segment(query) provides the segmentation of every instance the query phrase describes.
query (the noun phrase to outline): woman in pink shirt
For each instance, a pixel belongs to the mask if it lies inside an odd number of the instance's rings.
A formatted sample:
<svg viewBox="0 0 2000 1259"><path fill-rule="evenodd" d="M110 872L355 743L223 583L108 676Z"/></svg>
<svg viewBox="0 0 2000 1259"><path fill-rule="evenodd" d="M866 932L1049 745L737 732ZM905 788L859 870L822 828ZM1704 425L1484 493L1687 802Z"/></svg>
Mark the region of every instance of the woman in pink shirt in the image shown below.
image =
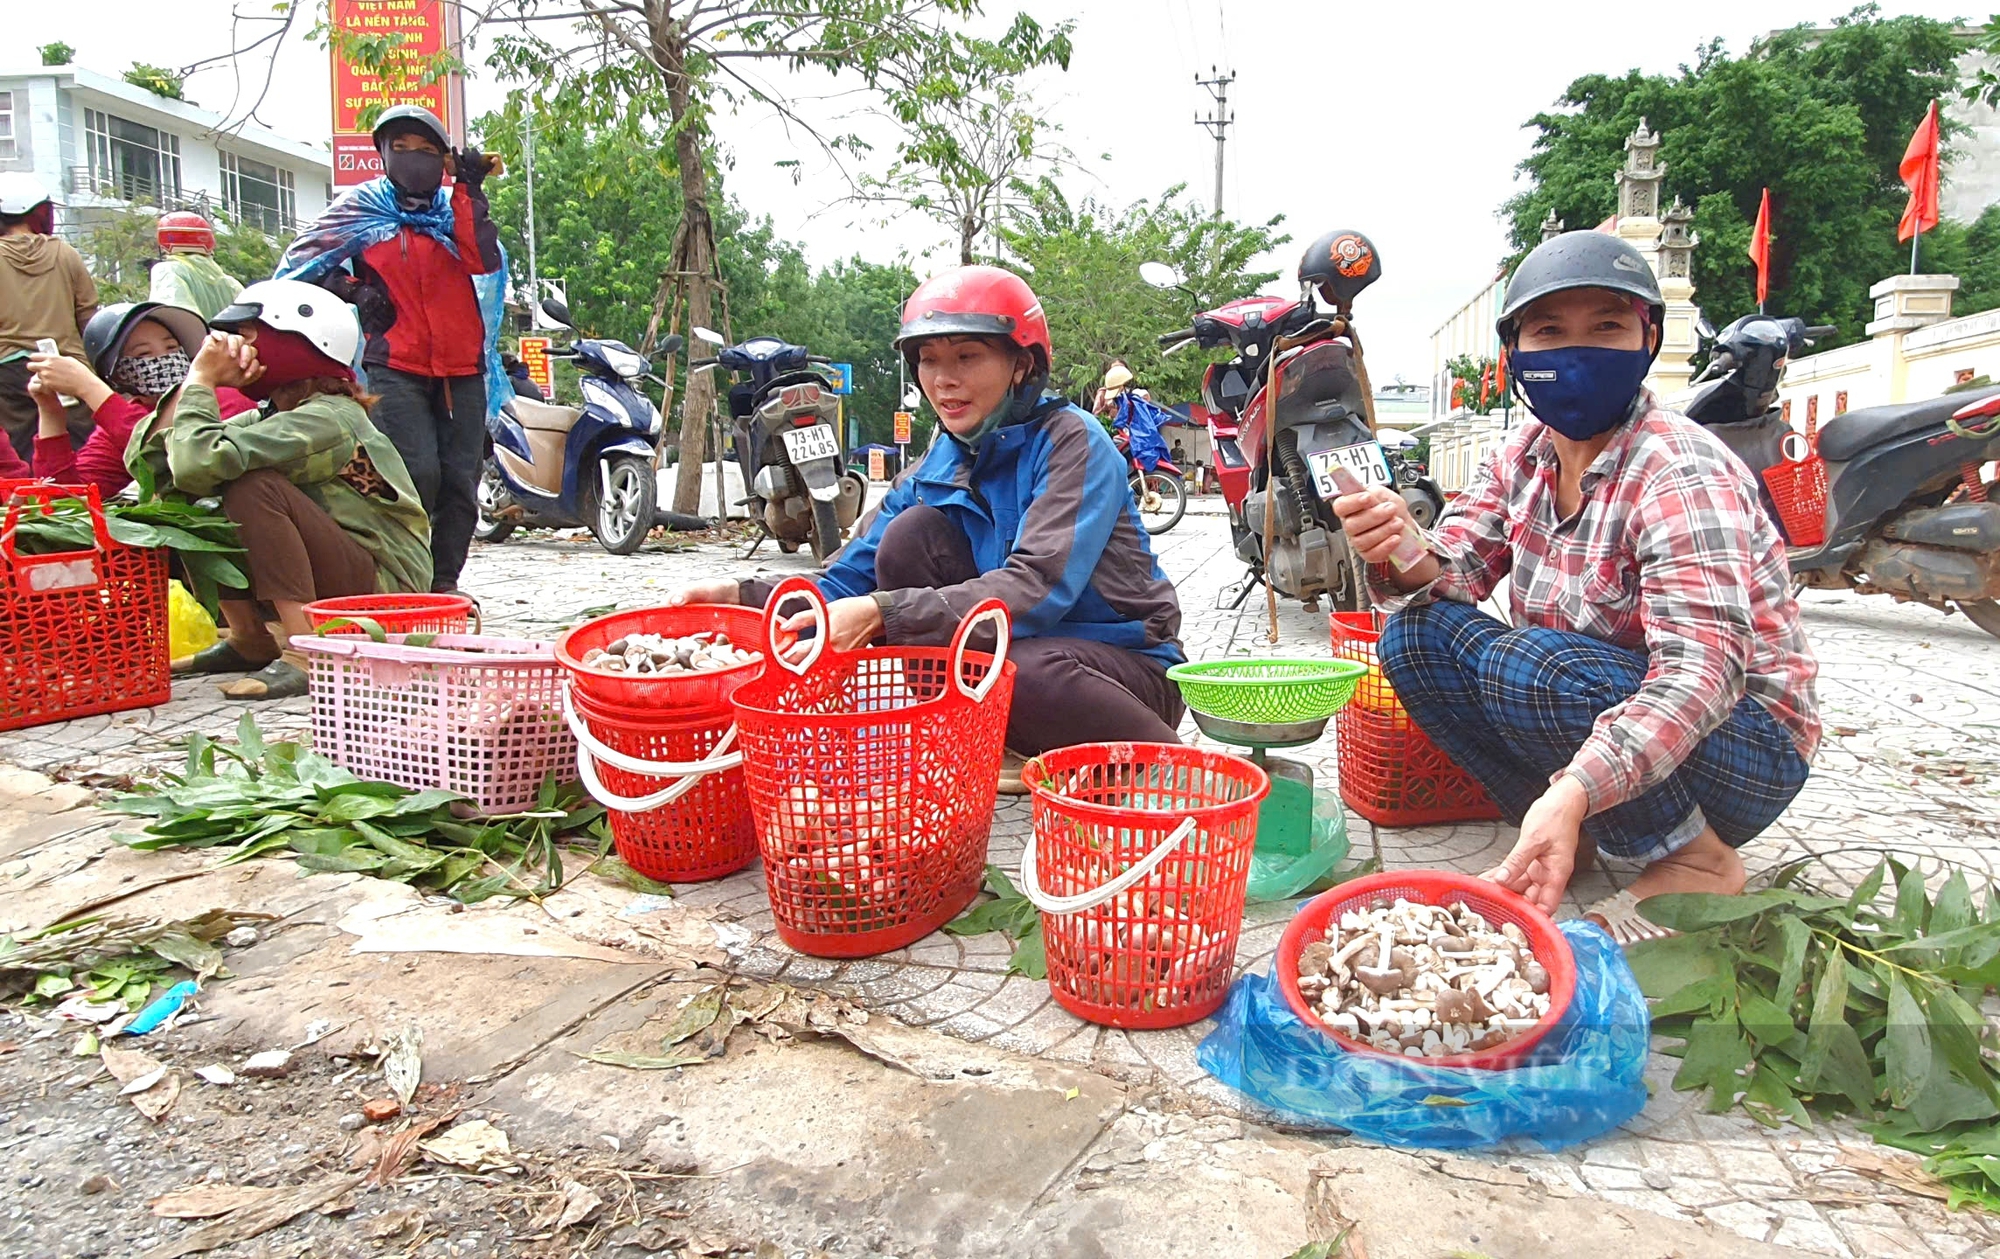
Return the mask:
<svg viewBox="0 0 2000 1259"><path fill-rule="evenodd" d="M33 477L63 484L94 484L106 499L124 489L131 479L123 460L132 430L186 377L192 357L206 339L207 329L197 312L159 303L119 303L98 310L82 334L88 362L61 355L36 355L29 358L30 392L36 397L41 416L32 469L0 455L0 477ZM77 398L93 411L94 428L80 449L72 446L57 394ZM235 390L219 390L223 418L255 408L255 403Z"/></svg>

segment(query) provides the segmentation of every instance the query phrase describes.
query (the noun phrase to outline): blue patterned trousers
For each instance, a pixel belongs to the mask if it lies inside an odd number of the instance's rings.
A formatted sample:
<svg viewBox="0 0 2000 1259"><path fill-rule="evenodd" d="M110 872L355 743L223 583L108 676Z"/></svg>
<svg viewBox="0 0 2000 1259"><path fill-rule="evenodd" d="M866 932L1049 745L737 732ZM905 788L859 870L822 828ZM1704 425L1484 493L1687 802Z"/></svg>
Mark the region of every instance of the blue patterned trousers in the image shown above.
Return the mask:
<svg viewBox="0 0 2000 1259"><path fill-rule="evenodd" d="M1543 628L1511 629L1470 605L1442 600L1391 616L1379 644L1382 668L1414 722L1482 785L1516 825L1588 738L1598 715L1636 693L1649 667L1645 656L1585 635ZM1746 697L1669 778L1644 794L1591 816L1584 829L1608 855L1653 861L1688 844L1708 825L1730 846L1741 846L1773 823L1801 789L1810 769L1789 733L1756 700Z"/></svg>

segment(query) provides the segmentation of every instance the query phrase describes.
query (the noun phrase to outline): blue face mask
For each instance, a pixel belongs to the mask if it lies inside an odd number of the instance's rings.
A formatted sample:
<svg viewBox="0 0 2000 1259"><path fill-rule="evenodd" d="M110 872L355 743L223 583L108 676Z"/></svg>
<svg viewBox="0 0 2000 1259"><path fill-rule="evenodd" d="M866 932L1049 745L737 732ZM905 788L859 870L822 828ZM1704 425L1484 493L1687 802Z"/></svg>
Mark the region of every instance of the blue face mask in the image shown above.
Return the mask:
<svg viewBox="0 0 2000 1259"><path fill-rule="evenodd" d="M1654 358L1650 351L1584 346L1570 346L1544 350L1515 350L1510 356L1509 369L1536 418L1558 433L1573 440L1588 440L1612 429L1626 419Z"/></svg>

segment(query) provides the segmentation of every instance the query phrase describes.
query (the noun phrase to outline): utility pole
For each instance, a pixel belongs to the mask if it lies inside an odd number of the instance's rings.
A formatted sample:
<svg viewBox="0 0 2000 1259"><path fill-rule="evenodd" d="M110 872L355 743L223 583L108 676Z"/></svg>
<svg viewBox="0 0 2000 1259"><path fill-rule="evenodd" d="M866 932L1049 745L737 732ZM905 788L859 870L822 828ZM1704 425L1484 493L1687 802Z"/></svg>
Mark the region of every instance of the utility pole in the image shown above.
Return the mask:
<svg viewBox="0 0 2000 1259"><path fill-rule="evenodd" d="M1214 113L1208 117L1197 116L1195 122L1209 130L1215 141L1215 186L1213 212L1218 219L1223 213L1224 171L1224 155L1228 129L1235 119L1228 107L1227 95L1229 87L1235 80L1234 72L1220 72L1212 65L1210 78L1202 79L1197 72L1196 84L1207 89L1215 102Z"/></svg>
<svg viewBox="0 0 2000 1259"><path fill-rule="evenodd" d="M539 292L534 205L534 181L533 116L532 107L524 119L523 150L525 173L526 231L528 251L530 329L540 326L538 315L541 296Z"/></svg>

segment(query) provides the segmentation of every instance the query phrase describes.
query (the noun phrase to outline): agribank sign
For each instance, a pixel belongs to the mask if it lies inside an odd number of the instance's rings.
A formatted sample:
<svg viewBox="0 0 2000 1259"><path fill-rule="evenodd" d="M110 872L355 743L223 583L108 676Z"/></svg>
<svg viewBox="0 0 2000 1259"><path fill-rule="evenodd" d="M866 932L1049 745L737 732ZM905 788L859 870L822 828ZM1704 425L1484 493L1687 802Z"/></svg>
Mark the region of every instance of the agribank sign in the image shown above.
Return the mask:
<svg viewBox="0 0 2000 1259"><path fill-rule="evenodd" d="M330 0L329 21L336 33L332 42L332 150L335 187L349 187L382 175L382 162L360 117L371 106L413 103L427 108L443 120L456 145L464 143L464 87L462 74L452 73L430 83L423 82L440 56L459 49L458 6L445 0ZM395 39L382 73L356 63L356 46Z"/></svg>

